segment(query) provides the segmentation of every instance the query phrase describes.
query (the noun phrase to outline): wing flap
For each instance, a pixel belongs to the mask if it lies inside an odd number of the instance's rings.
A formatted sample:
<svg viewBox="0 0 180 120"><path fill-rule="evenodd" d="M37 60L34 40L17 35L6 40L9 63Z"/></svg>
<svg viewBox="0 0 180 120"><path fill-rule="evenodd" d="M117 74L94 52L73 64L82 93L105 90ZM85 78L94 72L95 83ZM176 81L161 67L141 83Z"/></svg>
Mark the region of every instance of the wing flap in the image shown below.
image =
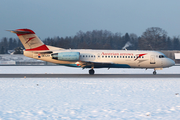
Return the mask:
<svg viewBox="0 0 180 120"><path fill-rule="evenodd" d="M108 66L114 64L115 64L115 63L107 61L101 62L85 61L80 61L79 60L78 65L82 67L81 68L91 67L102 66Z"/></svg>

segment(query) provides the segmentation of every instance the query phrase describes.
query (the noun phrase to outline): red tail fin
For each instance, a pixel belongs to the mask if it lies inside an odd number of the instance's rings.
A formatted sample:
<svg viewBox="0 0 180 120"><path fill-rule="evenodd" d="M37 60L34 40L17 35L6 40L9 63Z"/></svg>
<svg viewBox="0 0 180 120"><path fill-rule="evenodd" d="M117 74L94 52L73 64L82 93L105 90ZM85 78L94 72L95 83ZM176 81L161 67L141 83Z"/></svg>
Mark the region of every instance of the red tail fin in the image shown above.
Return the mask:
<svg viewBox="0 0 180 120"><path fill-rule="evenodd" d="M29 29L18 29L10 32L15 33L16 33L22 43L26 50L27 51L34 51L45 50L49 50L47 46L36 36L35 32Z"/></svg>

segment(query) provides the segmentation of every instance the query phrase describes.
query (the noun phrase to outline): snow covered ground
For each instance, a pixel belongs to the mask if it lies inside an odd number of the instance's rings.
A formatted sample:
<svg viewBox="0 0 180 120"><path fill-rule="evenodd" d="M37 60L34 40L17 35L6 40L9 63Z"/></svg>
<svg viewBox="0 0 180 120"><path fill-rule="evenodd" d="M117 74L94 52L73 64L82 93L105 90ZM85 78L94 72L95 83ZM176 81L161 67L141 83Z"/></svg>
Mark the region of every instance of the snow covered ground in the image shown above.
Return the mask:
<svg viewBox="0 0 180 120"><path fill-rule="evenodd" d="M50 74L89 74L89 69L84 69L84 70L81 68L68 67L60 66L0 66L0 74L7 73L31 73L38 74L40 73L45 74L43 73ZM120 68L112 68L108 70L107 68L101 68L99 69L95 69L95 74L151 74L153 73L153 69L149 69L147 70L143 69L125 68L124 69ZM157 74L180 74L180 66L174 66L169 68L165 68L162 70L157 70Z"/></svg>
<svg viewBox="0 0 180 120"><path fill-rule="evenodd" d="M40 120L44 119L50 120L54 119L61 120L92 120L96 119L101 120L127 120L156 119L168 120L172 119L175 120L180 119L180 78L165 79L143 78L133 78L135 79L127 78L100 79L86 78L73 79L67 78L0 78L0 120ZM83 70L76 68L70 68L59 66L0 66L0 73L46 73L50 74L59 73L64 73L69 74L73 73L88 74L88 69ZM138 74L152 74L153 70L133 69L97 69L95 73L104 74L108 73L111 74L131 74L129 73ZM163 74L174 74L179 73L180 66L176 66L157 72Z"/></svg>

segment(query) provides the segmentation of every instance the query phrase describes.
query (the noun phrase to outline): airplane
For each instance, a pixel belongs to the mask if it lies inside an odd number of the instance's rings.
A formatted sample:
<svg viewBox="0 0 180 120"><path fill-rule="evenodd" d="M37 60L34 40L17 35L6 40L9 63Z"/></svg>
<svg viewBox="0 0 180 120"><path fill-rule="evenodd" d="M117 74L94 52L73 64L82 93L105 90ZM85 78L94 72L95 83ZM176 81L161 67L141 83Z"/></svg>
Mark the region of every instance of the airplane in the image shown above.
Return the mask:
<svg viewBox="0 0 180 120"><path fill-rule="evenodd" d="M149 51L127 50L103 50L81 49L67 49L55 47L47 45L44 44L38 37L35 33L35 32L29 29L17 29L15 30L6 30L16 34L17 34L25 49L23 52L24 55L28 57L36 59L53 63L60 65L72 67L78 67L83 69L86 68L90 68L89 73L91 75L95 74L94 68L109 68L107 69L114 68L133 68L150 69L154 69L153 74L156 75L156 70L161 70L164 68L170 67L176 64L175 63L175 62L169 58L166 57L163 53L156 51Z"/></svg>

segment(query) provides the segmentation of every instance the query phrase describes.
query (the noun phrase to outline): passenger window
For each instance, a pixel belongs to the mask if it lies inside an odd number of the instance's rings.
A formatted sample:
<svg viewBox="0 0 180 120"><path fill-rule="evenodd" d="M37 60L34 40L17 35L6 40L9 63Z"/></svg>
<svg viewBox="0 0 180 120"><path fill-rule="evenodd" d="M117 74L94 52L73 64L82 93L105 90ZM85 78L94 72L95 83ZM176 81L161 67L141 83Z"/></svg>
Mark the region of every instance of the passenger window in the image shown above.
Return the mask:
<svg viewBox="0 0 180 120"><path fill-rule="evenodd" d="M124 57L127 58L127 56Z"/></svg>
<svg viewBox="0 0 180 120"><path fill-rule="evenodd" d="M104 56L101 57L104 58Z"/></svg>
<svg viewBox="0 0 180 120"><path fill-rule="evenodd" d="M86 56L87 58L87 55Z"/></svg>
<svg viewBox="0 0 180 120"><path fill-rule="evenodd" d="M85 57L84 54L83 57Z"/></svg>
<svg viewBox="0 0 180 120"><path fill-rule="evenodd" d="M110 58L110 56L107 57Z"/></svg>
<svg viewBox="0 0 180 120"><path fill-rule="evenodd" d="M116 56L113 57L116 58Z"/></svg>
<svg viewBox="0 0 180 120"><path fill-rule="evenodd" d="M119 56L116 57L119 58Z"/></svg>
<svg viewBox="0 0 180 120"><path fill-rule="evenodd" d="M113 56L110 57L113 58Z"/></svg>
<svg viewBox="0 0 180 120"><path fill-rule="evenodd" d="M104 57L107 58L107 56Z"/></svg>
<svg viewBox="0 0 180 120"><path fill-rule="evenodd" d="M127 57L130 58L130 56Z"/></svg>

